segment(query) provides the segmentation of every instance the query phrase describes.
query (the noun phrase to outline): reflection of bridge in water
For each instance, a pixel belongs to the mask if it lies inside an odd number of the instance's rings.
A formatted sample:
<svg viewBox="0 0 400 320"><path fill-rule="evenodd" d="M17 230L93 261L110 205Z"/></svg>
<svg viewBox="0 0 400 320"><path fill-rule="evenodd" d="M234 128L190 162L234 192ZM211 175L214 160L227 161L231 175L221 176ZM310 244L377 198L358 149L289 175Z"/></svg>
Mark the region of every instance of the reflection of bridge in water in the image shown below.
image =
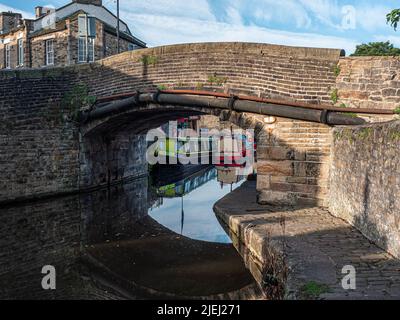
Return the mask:
<svg viewBox="0 0 400 320"><path fill-rule="evenodd" d="M168 198L183 197L188 194L206 184L206 183L215 179L223 185L232 185L238 183L246 177L240 173L241 168L233 167L229 167L205 165L167 166L158 166L153 170L154 186L156 189L157 196Z"/></svg>
<svg viewBox="0 0 400 320"><path fill-rule="evenodd" d="M180 235L157 221L148 215L148 209L151 205L148 196L148 178L143 178L109 188L105 188L91 193L32 203L21 206L0 209L1 224L0 233L2 238L0 268L4 272L0 277L0 299L127 299L178 298L227 299L244 299L262 297L259 287L245 266L239 254L231 244L202 241ZM55 266L57 271L57 291L43 291L39 283L42 278L41 267L49 263ZM215 177L215 172L205 170L209 175ZM21 263L24 258L30 263Z"/></svg>

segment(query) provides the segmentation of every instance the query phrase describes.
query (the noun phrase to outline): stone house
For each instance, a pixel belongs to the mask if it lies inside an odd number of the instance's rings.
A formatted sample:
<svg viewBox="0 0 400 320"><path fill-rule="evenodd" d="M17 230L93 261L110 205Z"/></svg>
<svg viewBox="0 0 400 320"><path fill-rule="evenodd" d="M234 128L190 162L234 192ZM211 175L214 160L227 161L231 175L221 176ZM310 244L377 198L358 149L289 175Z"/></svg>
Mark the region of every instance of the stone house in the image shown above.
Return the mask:
<svg viewBox="0 0 400 320"><path fill-rule="evenodd" d="M80 63L92 62L118 53L117 39L117 17L102 5L102 0L73 0L72 2L58 9L35 7L35 19L24 19L20 13L6 12L0 13L0 69L31 68L37 68L49 66L65 66ZM120 52L145 48L146 44L132 34L127 24L120 20L119 35Z"/></svg>

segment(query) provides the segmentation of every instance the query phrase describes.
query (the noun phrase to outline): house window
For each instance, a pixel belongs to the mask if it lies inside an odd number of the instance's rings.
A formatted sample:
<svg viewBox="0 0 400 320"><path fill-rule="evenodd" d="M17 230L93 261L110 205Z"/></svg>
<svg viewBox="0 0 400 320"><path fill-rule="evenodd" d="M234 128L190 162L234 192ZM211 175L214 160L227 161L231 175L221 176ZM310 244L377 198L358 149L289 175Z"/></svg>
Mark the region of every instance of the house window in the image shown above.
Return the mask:
<svg viewBox="0 0 400 320"><path fill-rule="evenodd" d="M94 62L95 59L94 54L94 49L95 39L93 38L79 37L78 42L78 62L81 63L90 62Z"/></svg>
<svg viewBox="0 0 400 320"><path fill-rule="evenodd" d="M46 46L46 65L54 65L54 42L51 38L50 40L46 40L45 44Z"/></svg>
<svg viewBox="0 0 400 320"><path fill-rule="evenodd" d="M128 51L132 51L135 50L135 45L130 43L129 45L128 43Z"/></svg>
<svg viewBox="0 0 400 320"><path fill-rule="evenodd" d="M89 16L85 15L79 15L78 20L78 33L80 37L86 37L86 34L88 37L95 38L96 36L96 18L94 17Z"/></svg>
<svg viewBox="0 0 400 320"><path fill-rule="evenodd" d="M10 47L7 43L7 45L5 45L5 67L8 69L12 68L11 67L11 61L10 57L11 59L10 52Z"/></svg>
<svg viewBox="0 0 400 320"><path fill-rule="evenodd" d="M24 62L24 51L23 40L21 39L19 39L17 43L18 53L18 66L23 66Z"/></svg>

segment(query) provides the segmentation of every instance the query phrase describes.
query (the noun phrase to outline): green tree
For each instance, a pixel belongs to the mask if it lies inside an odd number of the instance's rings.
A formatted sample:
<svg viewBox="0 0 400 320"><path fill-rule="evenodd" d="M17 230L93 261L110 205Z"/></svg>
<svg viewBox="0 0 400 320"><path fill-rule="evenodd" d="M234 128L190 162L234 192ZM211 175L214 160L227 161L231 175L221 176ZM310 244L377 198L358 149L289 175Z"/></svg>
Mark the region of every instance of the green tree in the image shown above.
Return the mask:
<svg viewBox="0 0 400 320"><path fill-rule="evenodd" d="M399 56L400 54L400 50L399 48L395 48L394 45L388 41L386 42L373 42L366 44L357 45L355 53L350 56Z"/></svg>
<svg viewBox="0 0 400 320"><path fill-rule="evenodd" d="M400 9L396 9L394 10L388 14L387 15L387 23L388 23L395 29L393 30L397 30L398 25L400 22Z"/></svg>

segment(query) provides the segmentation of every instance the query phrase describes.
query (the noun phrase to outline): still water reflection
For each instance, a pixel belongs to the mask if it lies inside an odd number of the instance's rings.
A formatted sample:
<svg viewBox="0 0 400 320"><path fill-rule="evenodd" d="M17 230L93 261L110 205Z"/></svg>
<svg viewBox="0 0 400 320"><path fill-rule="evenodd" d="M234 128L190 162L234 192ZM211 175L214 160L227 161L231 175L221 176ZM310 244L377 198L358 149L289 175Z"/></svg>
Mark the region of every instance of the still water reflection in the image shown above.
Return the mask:
<svg viewBox="0 0 400 320"><path fill-rule="evenodd" d="M165 168L152 174L152 179L145 178L80 196L73 196L0 209L0 299L147 299L164 298L249 299L263 297L258 286L245 266L241 258L218 222L212 209L215 202L242 183L236 180L223 187L217 179L224 177L212 167L187 169ZM42 268L46 265L53 265L57 271L57 290L46 291L41 288Z"/></svg>
<svg viewBox="0 0 400 320"><path fill-rule="evenodd" d="M162 225L175 232L192 239L220 243L231 243L231 240L217 220L213 210L213 205L220 199L241 185L244 180L230 184L225 184L217 179L217 169L213 167L201 170L178 182L163 186L158 189L158 193L164 196L163 203L158 207L150 210L149 215Z"/></svg>

